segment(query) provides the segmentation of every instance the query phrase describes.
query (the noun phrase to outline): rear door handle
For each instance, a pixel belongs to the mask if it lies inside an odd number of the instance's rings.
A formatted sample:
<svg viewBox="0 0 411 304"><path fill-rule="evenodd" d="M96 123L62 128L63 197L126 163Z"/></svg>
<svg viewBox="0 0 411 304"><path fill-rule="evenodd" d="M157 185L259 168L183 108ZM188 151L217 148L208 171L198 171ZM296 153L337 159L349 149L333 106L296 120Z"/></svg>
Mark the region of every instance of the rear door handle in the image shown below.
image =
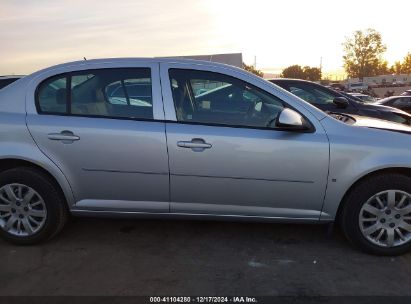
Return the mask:
<svg viewBox="0 0 411 304"><path fill-rule="evenodd" d="M76 135L72 134L74 133L66 130L59 133L49 133L48 135L48 139L52 140L69 141L76 141L80 139L80 137Z"/></svg>
<svg viewBox="0 0 411 304"><path fill-rule="evenodd" d="M194 150L200 150L209 149L213 146L210 144L205 142L203 139L199 138L195 138L190 141L179 141L177 142L177 146L183 148L190 148Z"/></svg>

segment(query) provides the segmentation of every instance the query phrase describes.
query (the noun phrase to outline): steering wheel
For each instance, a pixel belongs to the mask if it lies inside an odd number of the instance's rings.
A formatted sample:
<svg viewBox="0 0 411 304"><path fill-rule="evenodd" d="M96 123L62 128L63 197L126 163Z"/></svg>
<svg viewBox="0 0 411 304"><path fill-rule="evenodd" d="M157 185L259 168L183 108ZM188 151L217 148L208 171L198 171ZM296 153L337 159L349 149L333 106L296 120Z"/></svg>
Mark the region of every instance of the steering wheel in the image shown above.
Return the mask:
<svg viewBox="0 0 411 304"><path fill-rule="evenodd" d="M267 121L266 126L266 127L270 128L272 124L272 123L276 121L278 116L278 113L276 114L271 115Z"/></svg>

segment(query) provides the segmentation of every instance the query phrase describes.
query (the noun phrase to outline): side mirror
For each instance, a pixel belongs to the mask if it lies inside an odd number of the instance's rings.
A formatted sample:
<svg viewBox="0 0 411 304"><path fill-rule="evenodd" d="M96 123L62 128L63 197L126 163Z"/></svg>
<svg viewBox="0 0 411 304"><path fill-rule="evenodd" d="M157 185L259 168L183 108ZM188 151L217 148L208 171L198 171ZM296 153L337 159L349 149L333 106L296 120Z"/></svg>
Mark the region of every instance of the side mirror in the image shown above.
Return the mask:
<svg viewBox="0 0 411 304"><path fill-rule="evenodd" d="M307 129L307 125L305 124L304 119L299 113L291 109L287 108L286 108L281 111L281 112L278 116L278 117L276 121L276 127L283 129L290 130L305 130Z"/></svg>
<svg viewBox="0 0 411 304"><path fill-rule="evenodd" d="M348 107L349 105L349 104L348 100L344 97L336 97L333 99L333 103L338 107L336 108L341 108L343 109Z"/></svg>

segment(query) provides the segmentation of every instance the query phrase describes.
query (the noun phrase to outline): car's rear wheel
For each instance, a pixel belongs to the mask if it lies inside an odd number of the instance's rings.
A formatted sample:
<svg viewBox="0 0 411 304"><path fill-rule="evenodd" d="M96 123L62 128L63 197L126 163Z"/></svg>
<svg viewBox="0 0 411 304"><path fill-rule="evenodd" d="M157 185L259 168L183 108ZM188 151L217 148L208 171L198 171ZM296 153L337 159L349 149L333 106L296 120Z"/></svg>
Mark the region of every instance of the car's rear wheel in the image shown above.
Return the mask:
<svg viewBox="0 0 411 304"><path fill-rule="evenodd" d="M407 176L399 174L389 174L385 175L379 175L370 177L356 185L350 192L347 197L341 213L341 221L343 230L346 236L350 241L363 250L369 253L380 255L396 255L404 253L411 249L411 179Z"/></svg>
<svg viewBox="0 0 411 304"><path fill-rule="evenodd" d="M2 237L9 241L19 244L34 244L52 237L62 229L67 220L68 212L64 200L64 198L55 184L47 175L37 169L23 167L5 171L0 174L0 233Z"/></svg>

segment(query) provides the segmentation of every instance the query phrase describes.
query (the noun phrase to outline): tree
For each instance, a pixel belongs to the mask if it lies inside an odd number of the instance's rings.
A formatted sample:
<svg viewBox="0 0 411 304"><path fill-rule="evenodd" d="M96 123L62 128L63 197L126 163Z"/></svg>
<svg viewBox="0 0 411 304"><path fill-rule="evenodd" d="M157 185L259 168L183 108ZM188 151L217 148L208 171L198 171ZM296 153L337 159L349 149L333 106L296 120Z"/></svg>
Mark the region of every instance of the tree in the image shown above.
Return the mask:
<svg viewBox="0 0 411 304"><path fill-rule="evenodd" d="M303 70L305 77L304 79L312 81L317 81L321 80L322 76L322 73L320 69L316 67L312 67L306 66L303 69Z"/></svg>
<svg viewBox="0 0 411 304"><path fill-rule="evenodd" d="M302 68L300 65L293 65L286 68L282 71L281 77L286 78L304 79L305 80L316 81L321 80L322 75L320 69L315 67L306 66Z"/></svg>
<svg viewBox="0 0 411 304"><path fill-rule="evenodd" d="M254 74L258 76L263 77L264 75L264 74L261 70L257 70L253 65L247 65L244 63L243 62L243 66L245 70Z"/></svg>
<svg viewBox="0 0 411 304"><path fill-rule="evenodd" d="M388 66L388 62L385 60L380 60L375 70L375 75L384 75L392 73L392 68L389 68Z"/></svg>
<svg viewBox="0 0 411 304"><path fill-rule="evenodd" d="M402 65L400 61L396 61L392 67L391 68L391 72L397 74L401 74L402 72Z"/></svg>
<svg viewBox="0 0 411 304"><path fill-rule="evenodd" d="M303 68L299 65L293 65L284 69L281 74L281 77L286 78L292 78L301 79L305 79L305 74Z"/></svg>
<svg viewBox="0 0 411 304"><path fill-rule="evenodd" d="M349 77L362 79L364 77L377 75L379 68L383 62L382 55L386 50L386 45L383 44L381 34L373 29L367 29L365 32L361 31L355 31L352 38L346 38L346 40L343 44L345 54L343 57L345 70Z"/></svg>
<svg viewBox="0 0 411 304"><path fill-rule="evenodd" d="M411 53L409 52L405 57L402 63L401 67L401 71L402 73L411 74Z"/></svg>

